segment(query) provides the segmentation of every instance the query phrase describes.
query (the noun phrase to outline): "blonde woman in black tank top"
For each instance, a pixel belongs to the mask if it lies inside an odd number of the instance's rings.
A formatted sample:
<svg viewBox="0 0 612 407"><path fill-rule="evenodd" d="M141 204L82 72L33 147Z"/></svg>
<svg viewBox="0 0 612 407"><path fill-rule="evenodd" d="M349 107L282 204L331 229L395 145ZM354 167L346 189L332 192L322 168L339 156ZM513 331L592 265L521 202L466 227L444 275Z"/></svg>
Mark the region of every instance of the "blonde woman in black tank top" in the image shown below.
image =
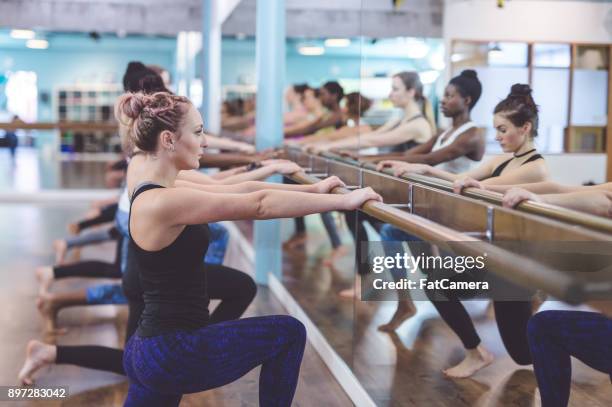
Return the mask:
<svg viewBox="0 0 612 407"><path fill-rule="evenodd" d="M185 98L162 93L150 95L128 94L121 97L116 108L116 116L125 133L141 152L140 162L131 162L127 182L128 191L133 194L129 224L130 243L137 262L145 306L137 331L126 344L123 362L130 384L125 406L178 406L183 394L207 390L232 382L261 364L259 401L262 406L290 406L296 388L306 337L305 329L297 319L285 315L251 318L210 324L206 306L206 269L200 270L201 254L206 250L206 223L224 220L257 219L292 217L333 210L355 210L369 200L382 200L371 188L356 190L347 195L319 194L300 192L304 187L273 184L261 190L256 184L208 187L177 186L177 173L199 167L198 158L206 144L203 134L203 120L196 108Z"/></svg>

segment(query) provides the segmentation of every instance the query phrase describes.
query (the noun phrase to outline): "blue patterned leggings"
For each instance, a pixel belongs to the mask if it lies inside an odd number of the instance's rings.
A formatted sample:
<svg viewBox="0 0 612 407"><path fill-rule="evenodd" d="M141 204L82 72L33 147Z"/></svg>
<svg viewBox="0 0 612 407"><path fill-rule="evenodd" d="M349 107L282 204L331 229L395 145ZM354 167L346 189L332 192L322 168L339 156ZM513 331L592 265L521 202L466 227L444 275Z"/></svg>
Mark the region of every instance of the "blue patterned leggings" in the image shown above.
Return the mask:
<svg viewBox="0 0 612 407"><path fill-rule="evenodd" d="M218 323L190 332L182 331L151 337L133 335L126 346L124 357L124 366L130 382L128 395L124 406L166 407L179 405L182 394L200 392L228 384L238 379L257 366L262 365L259 381L259 405L263 407L290 406L296 389L306 338L305 328L296 318L281 315L258 317Z"/></svg>
<svg viewBox="0 0 612 407"><path fill-rule="evenodd" d="M570 311L543 311L532 316L528 325L528 338L533 361L534 369L540 391L542 407L560 407L567 406L569 400L571 380L571 363L570 356L574 356L591 367L602 372L610 374L612 380L612 320L600 314L592 312Z"/></svg>

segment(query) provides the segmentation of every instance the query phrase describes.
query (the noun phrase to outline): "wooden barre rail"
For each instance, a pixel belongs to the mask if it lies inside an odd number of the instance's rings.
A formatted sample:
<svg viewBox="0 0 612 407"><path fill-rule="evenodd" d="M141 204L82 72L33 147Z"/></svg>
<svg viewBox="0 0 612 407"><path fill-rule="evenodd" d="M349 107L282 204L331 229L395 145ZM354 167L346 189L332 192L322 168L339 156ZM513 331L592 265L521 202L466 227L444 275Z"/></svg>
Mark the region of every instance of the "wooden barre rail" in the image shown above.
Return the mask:
<svg viewBox="0 0 612 407"><path fill-rule="evenodd" d="M370 201L361 206L362 211L384 222L391 224L408 233L435 244L441 244L450 243L453 250L464 255L480 256L487 252L487 269L519 285L541 289L560 299L575 304L585 301L587 296L582 282L576 280L566 273L552 268L533 260L459 232L416 215L410 214L380 202ZM320 180L301 172L289 176L293 181L303 184L311 184ZM345 188L337 187L331 192L337 194L345 194L351 192ZM600 293L604 298L609 293Z"/></svg>
<svg viewBox="0 0 612 407"><path fill-rule="evenodd" d="M81 131L95 131L114 132L118 131L118 124L113 122L109 123L101 122L67 122L40 122L34 123L16 122L0 123L0 129L5 130L40 130Z"/></svg>
<svg viewBox="0 0 612 407"><path fill-rule="evenodd" d="M526 201L517 206L518 210L576 225L583 226L595 230L612 233L612 220L568 209L547 204L530 201ZM389 170L377 171L375 165L371 163L364 163L341 155L328 152L324 152L317 156L305 152L298 148L289 148L288 151L292 150L295 152L309 156L322 157L326 159L337 161L358 167L365 170L378 172L393 176L393 172ZM415 183L428 186L449 192L453 191L452 184L448 181L416 174L411 174L398 177ZM465 188L462 193L464 196L501 206L503 194L475 188Z"/></svg>

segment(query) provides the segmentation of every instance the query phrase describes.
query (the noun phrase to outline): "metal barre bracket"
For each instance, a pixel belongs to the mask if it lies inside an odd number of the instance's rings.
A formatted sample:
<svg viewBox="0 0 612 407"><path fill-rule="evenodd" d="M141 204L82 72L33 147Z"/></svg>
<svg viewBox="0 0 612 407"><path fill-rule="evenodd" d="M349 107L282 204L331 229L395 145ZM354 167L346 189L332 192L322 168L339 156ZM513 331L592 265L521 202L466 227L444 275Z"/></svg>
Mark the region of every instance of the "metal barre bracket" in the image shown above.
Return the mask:
<svg viewBox="0 0 612 407"><path fill-rule="evenodd" d="M326 177L329 175L326 173L308 173L308 175L315 177Z"/></svg>
<svg viewBox="0 0 612 407"><path fill-rule="evenodd" d="M413 185L412 183L408 185L408 190L409 200L408 204L409 212L412 213L413 213L414 204L413 195Z"/></svg>
<svg viewBox="0 0 612 407"><path fill-rule="evenodd" d="M492 242L494 237L494 214L495 212L493 206L487 206L487 224L485 234L486 239L490 242Z"/></svg>

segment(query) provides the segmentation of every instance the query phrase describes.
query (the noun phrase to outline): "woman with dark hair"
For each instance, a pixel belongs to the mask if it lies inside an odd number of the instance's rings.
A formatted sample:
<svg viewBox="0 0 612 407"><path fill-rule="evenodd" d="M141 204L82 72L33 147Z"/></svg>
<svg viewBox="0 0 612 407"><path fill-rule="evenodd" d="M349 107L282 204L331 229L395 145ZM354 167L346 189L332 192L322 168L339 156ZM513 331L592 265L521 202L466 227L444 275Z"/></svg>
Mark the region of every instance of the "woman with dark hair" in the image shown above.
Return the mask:
<svg viewBox="0 0 612 407"><path fill-rule="evenodd" d="M491 184L520 184L546 181L548 177L546 164L542 156L538 154L534 146L534 139L537 135L538 119L538 109L531 95L532 90L528 85L516 84L512 86L510 94L494 108L494 125L497 131L496 138L504 152L513 154L493 158L474 169L464 173L456 174L424 164L412 164L396 161L384 161L379 164L379 168L388 167L393 168L396 175L407 173L419 173L454 181L454 191L460 194L463 188ZM493 356L482 344L469 315L461 303L461 294L451 290L438 289L425 291L443 319L458 336L466 349L466 356L459 364L443 371L447 376L455 378L468 377L492 362ZM532 313L531 301L526 299L518 301L494 301L495 317L504 345L515 362L522 365L531 364L531 358L527 341L527 323ZM438 279L436 273L429 272L428 280ZM466 278L465 273L454 275L456 279Z"/></svg>
<svg viewBox="0 0 612 407"><path fill-rule="evenodd" d="M320 88L309 88L305 89L300 98L303 105L307 113L302 119L291 123L285 124L283 132L285 136L298 137L308 134L307 132L317 124L325 114L325 108L321 102L320 97Z"/></svg>
<svg viewBox="0 0 612 407"><path fill-rule="evenodd" d="M417 72L400 72L392 77L392 88L389 98L394 106L403 109L403 117L399 119L393 119L386 123L375 131L322 144L315 147L314 151L326 151L332 149L381 147L392 147L394 152L402 152L420 144L427 142L432 137L435 127L431 107L423 94L423 86Z"/></svg>
<svg viewBox="0 0 612 407"><path fill-rule="evenodd" d="M346 123L340 107L340 103L344 97L344 91L341 85L335 81L328 81L321 86L314 94L318 99L323 109L318 108L318 113L314 115L307 120L284 128L285 137L298 137L313 134L320 132L327 132L332 131L341 127ZM306 101L304 101L306 108L311 111Z"/></svg>
<svg viewBox="0 0 612 407"><path fill-rule="evenodd" d="M307 149L314 147L318 144L333 141L371 131L371 127L361 121L361 116L369 110L372 104L372 100L362 95L358 92L353 92L345 95L345 106L343 113L345 117L346 125L334 131L319 133L296 140L292 139L285 142L290 145L302 146Z"/></svg>
<svg viewBox="0 0 612 407"><path fill-rule="evenodd" d="M288 87L285 93L285 98L288 110L284 113L283 120L285 126L299 122L306 118L308 112L303 103L303 96L305 91L311 88L306 84L296 84Z"/></svg>

